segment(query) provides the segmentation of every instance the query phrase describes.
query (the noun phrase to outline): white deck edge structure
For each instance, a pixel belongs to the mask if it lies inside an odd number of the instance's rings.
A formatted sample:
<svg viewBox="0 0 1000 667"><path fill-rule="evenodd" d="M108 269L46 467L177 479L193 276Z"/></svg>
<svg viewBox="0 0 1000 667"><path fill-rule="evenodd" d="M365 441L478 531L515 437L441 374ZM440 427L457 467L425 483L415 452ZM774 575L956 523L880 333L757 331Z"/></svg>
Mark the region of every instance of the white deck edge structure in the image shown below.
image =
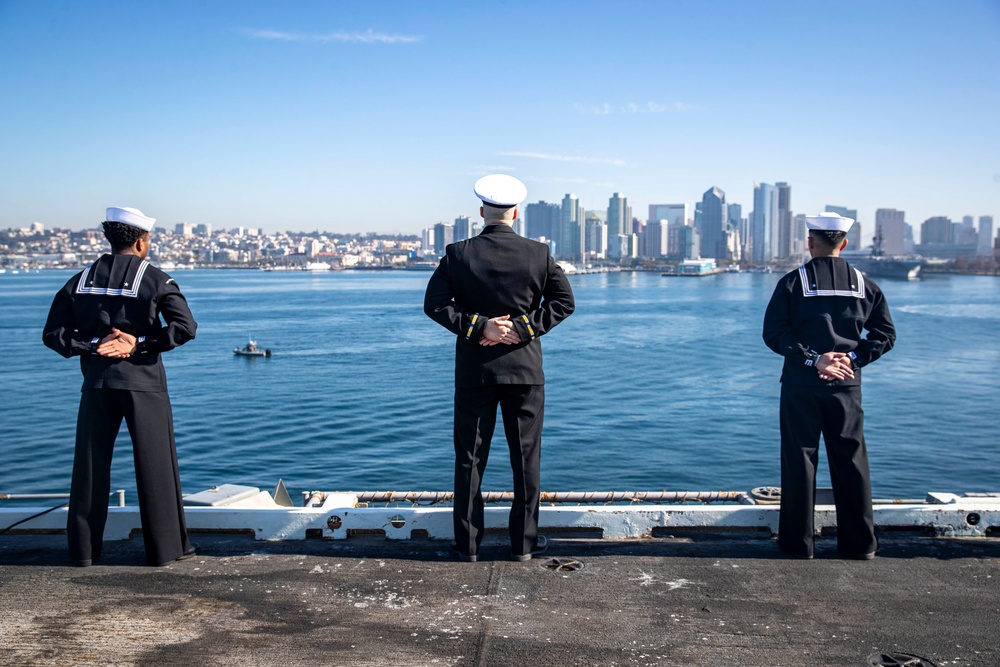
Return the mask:
<svg viewBox="0 0 1000 667"><path fill-rule="evenodd" d="M451 506L414 506L408 503L359 503L356 493L315 493L310 506L292 507L277 505L271 495L256 488L227 485L185 498L200 496L228 487L232 493L207 506L185 506L187 528L194 533L252 533L257 540L293 540L309 538L346 539L352 535L384 533L386 539L403 540L418 537L449 541L453 534ZM779 505L714 504L544 505L540 511L540 532L584 533L595 539L621 540L671 535L671 531L746 532L777 533ZM947 537L985 537L990 529L1000 529L1000 496L969 496L932 492L924 502L898 501L874 506L876 528L883 530L914 530ZM110 540L126 540L141 527L138 506L110 507L104 538ZM66 509L60 509L22 523L7 534L48 533L66 530ZM48 508L44 507L0 507L0 530ZM485 516L487 530L506 530L509 506L487 506ZM824 504L815 506L816 533L836 526L835 506Z"/></svg>

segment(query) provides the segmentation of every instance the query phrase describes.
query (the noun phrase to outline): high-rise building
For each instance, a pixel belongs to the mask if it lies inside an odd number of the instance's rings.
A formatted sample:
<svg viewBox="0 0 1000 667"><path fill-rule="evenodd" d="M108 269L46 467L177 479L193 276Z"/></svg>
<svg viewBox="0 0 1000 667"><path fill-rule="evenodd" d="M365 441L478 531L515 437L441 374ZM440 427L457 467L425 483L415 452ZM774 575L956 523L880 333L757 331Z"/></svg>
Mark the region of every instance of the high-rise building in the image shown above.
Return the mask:
<svg viewBox="0 0 1000 667"><path fill-rule="evenodd" d="M557 255L570 261L577 261L581 260L586 247L584 209L578 198L572 194L566 194L562 202L560 233L561 251L557 245Z"/></svg>
<svg viewBox="0 0 1000 667"><path fill-rule="evenodd" d="M544 238L551 241L558 241L558 235L561 222L561 207L557 204L549 204L542 200L536 203L528 204L525 208L525 237L533 239Z"/></svg>
<svg viewBox="0 0 1000 667"><path fill-rule="evenodd" d="M924 245L928 244L955 243L954 225L948 217L944 216L937 216L927 219L921 226L921 244Z"/></svg>
<svg viewBox="0 0 1000 667"><path fill-rule="evenodd" d="M194 225L191 223L181 222L183 223L177 223L175 227L175 233L182 236L189 236L193 235Z"/></svg>
<svg viewBox="0 0 1000 667"><path fill-rule="evenodd" d="M607 210L607 224L609 236L631 233L632 210L628 203L627 197L623 197L618 193L614 193L609 200L609 204Z"/></svg>
<svg viewBox="0 0 1000 667"><path fill-rule="evenodd" d="M699 234L696 228L689 225L677 223L670 223L668 231L669 239L668 243L669 255L671 258L683 260L688 259L700 259L700 241Z"/></svg>
<svg viewBox="0 0 1000 667"><path fill-rule="evenodd" d="M970 215L963 216L961 225L958 230L958 234L956 238L956 242L962 244L978 244L979 236L974 224L974 217Z"/></svg>
<svg viewBox="0 0 1000 667"><path fill-rule="evenodd" d="M428 254L434 252L435 248L435 228L424 228L422 232L421 249L423 253Z"/></svg>
<svg viewBox="0 0 1000 667"><path fill-rule="evenodd" d="M686 204L651 204L649 207L649 213L647 219L649 222L661 220L666 220L670 223L688 224L688 221L691 216L690 211L690 205Z"/></svg>
<svg viewBox="0 0 1000 667"><path fill-rule="evenodd" d="M877 209L875 216L875 235L876 243L881 242L883 254L891 256L907 254L905 212L894 209Z"/></svg>
<svg viewBox="0 0 1000 667"><path fill-rule="evenodd" d="M465 240L471 237L471 219L467 216L459 216L454 220L453 231L453 241L456 242Z"/></svg>
<svg viewBox="0 0 1000 667"><path fill-rule="evenodd" d="M199 236L210 237L212 233L212 225L207 223L201 223L193 226L193 233Z"/></svg>
<svg viewBox="0 0 1000 667"><path fill-rule="evenodd" d="M808 255L808 242L807 244L808 232L805 214L795 214L792 221L793 233L793 241L792 258L802 258Z"/></svg>
<svg viewBox="0 0 1000 667"><path fill-rule="evenodd" d="M991 242L993 226L993 216L979 216L979 222L977 254L992 254Z"/></svg>
<svg viewBox="0 0 1000 667"><path fill-rule="evenodd" d="M700 253L702 258L723 259L727 257L727 207L725 199L725 193L717 187L712 187L703 194L700 210L700 221L696 224L700 237Z"/></svg>
<svg viewBox="0 0 1000 667"><path fill-rule="evenodd" d="M439 255L445 255L446 246L453 242L453 224L441 222L436 224L434 228L435 243L434 248L435 252Z"/></svg>
<svg viewBox="0 0 1000 667"><path fill-rule="evenodd" d="M792 256L793 244L792 213L791 208L791 186L784 182L776 182L778 212L777 219L777 257L786 259Z"/></svg>
<svg viewBox="0 0 1000 667"><path fill-rule="evenodd" d="M608 226L599 218L595 216L588 216L586 220L586 258L603 259L607 256L608 248Z"/></svg>
<svg viewBox="0 0 1000 667"><path fill-rule="evenodd" d="M848 248L852 248L857 250L863 248L862 235L862 224L858 217L858 211L855 209L851 209L841 206L827 205L824 211L836 213L841 216L853 219L855 222L847 232Z"/></svg>
<svg viewBox="0 0 1000 667"><path fill-rule="evenodd" d="M668 255L669 228L670 223L663 218L662 220L650 221L645 225L644 232L644 238L641 244L643 248L643 256L651 258L660 258Z"/></svg>
<svg viewBox="0 0 1000 667"><path fill-rule="evenodd" d="M777 190L773 185L765 183L756 183L754 187L754 208L751 214L750 231L752 249L751 262L758 264L767 264L778 256L777 232L778 204Z"/></svg>

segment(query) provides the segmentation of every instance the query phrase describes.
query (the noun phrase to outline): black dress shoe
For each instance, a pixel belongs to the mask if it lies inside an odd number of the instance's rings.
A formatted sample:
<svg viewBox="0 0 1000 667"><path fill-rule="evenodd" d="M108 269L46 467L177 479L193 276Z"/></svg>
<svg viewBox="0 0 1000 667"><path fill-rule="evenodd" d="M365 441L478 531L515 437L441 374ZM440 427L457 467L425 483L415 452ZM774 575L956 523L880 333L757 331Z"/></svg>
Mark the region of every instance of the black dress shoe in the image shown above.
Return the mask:
<svg viewBox="0 0 1000 667"><path fill-rule="evenodd" d="M466 554L460 551L457 544L452 543L451 547L451 551L454 556L459 560L463 562L478 562L478 554Z"/></svg>
<svg viewBox="0 0 1000 667"><path fill-rule="evenodd" d="M155 564L156 567L163 567L173 563L189 559L198 554L198 545L192 544L189 549L180 556L174 559Z"/></svg>
<svg viewBox="0 0 1000 667"><path fill-rule="evenodd" d="M78 567L90 567L92 564L92 559L86 559L78 560L74 559L72 562L73 566Z"/></svg>
<svg viewBox="0 0 1000 667"><path fill-rule="evenodd" d="M196 555L197 555L199 548L197 544L192 543L190 548L186 552L175 560L180 561L186 560Z"/></svg>
<svg viewBox="0 0 1000 667"><path fill-rule="evenodd" d="M512 560L519 562L523 562L530 561L533 557L541 554L545 552L547 548L547 538L540 534L537 538L535 547L528 554L517 554L511 553Z"/></svg>

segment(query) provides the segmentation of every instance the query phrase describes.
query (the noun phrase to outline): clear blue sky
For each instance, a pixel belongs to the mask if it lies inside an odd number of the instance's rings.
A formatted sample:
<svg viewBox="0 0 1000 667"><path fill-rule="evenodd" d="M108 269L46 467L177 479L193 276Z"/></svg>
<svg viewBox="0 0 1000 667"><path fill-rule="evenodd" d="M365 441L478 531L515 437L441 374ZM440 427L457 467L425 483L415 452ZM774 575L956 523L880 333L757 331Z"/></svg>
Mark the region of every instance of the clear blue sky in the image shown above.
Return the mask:
<svg viewBox="0 0 1000 667"><path fill-rule="evenodd" d="M789 181L795 212L815 212L828 203L858 208L868 237L877 207L902 208L916 228L929 216L995 215L1000 223L1000 0L817 2L245 2L52 2L0 1L0 229L34 222L80 229L98 224L107 205L136 206L169 227L181 221L299 230L415 232L436 222L479 212L471 184L493 170L511 173L527 183L530 202L575 193L588 209L605 209L613 191L625 194L641 220L649 203L694 203L713 185L750 213L753 182Z"/></svg>

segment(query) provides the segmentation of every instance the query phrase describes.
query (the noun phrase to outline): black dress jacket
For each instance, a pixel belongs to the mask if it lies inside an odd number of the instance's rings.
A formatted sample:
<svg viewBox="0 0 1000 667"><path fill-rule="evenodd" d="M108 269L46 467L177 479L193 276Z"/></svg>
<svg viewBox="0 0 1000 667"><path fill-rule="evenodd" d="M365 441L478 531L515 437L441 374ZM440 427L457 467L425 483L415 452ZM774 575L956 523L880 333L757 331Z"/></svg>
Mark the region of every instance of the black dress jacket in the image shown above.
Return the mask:
<svg viewBox="0 0 1000 667"><path fill-rule="evenodd" d="M89 267L71 278L55 296L43 332L43 344L65 357L80 356L84 390L101 388L161 392L167 391L166 377L159 353L172 349L194 338L197 325L177 284L170 276L136 255L105 254ZM96 355L98 343L113 327L137 337L137 352L125 360Z"/></svg>
<svg viewBox="0 0 1000 667"><path fill-rule="evenodd" d="M541 337L574 311L575 306L571 287L564 273L551 256L547 245L521 237L508 224L487 225L480 235L448 246L426 289L423 309L427 315L456 335L456 387L508 384L543 385ZM488 318L509 315L521 340L517 345L481 346L479 342Z"/></svg>
<svg viewBox="0 0 1000 667"><path fill-rule="evenodd" d="M767 347L785 357L781 381L786 384L816 386L848 386L861 384L861 368L876 360L893 347L896 333L883 293L876 284L840 257L818 257L786 275L778 282L765 312L762 335ZM852 359L855 377L845 380L824 381L820 379L814 366L818 356L831 351L847 353Z"/></svg>

